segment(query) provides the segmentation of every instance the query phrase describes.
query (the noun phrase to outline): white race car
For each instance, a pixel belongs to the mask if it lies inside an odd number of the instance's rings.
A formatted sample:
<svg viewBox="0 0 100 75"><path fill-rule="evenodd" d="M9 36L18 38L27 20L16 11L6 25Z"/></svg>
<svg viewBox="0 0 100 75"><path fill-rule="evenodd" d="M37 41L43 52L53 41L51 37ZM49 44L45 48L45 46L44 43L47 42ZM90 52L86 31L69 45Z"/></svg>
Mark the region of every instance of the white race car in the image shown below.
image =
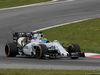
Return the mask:
<svg viewBox="0 0 100 75"><path fill-rule="evenodd" d="M13 35L13 42L11 43L6 43L5 48L5 52L7 57L15 57L17 55L25 55L35 57L40 59L49 58L55 58L70 57L72 59L76 59L80 57L85 57L85 56L84 52L81 52L80 47L77 43L73 43L69 45L71 46L67 47L65 47L62 45L56 40L55 40L52 42L49 41L45 39L43 39L43 33L40 32L39 34L35 34L31 32L15 32ZM18 39L22 37L25 37L25 39L21 41L21 44L18 43Z"/></svg>

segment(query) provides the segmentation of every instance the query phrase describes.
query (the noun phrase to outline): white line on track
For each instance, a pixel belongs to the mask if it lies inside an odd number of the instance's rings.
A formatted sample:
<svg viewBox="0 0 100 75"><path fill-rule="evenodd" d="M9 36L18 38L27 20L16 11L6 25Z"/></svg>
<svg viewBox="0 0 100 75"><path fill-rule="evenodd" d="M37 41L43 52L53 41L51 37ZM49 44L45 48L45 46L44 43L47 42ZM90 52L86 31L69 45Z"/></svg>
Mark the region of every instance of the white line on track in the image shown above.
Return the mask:
<svg viewBox="0 0 100 75"><path fill-rule="evenodd" d="M7 10L15 9L22 8L35 6L48 5L54 4L67 2L74 1L76 0L66 0L64 1L51 1L39 3L26 5L14 7L6 8L0 9L0 11Z"/></svg>
<svg viewBox="0 0 100 75"><path fill-rule="evenodd" d="M91 19L93 18L88 18L90 19L84 19L76 21L65 23L61 24L48 27L40 29L33 31L31 32L36 32L49 29L52 28L53 28L66 25L73 23L75 23L87 20Z"/></svg>

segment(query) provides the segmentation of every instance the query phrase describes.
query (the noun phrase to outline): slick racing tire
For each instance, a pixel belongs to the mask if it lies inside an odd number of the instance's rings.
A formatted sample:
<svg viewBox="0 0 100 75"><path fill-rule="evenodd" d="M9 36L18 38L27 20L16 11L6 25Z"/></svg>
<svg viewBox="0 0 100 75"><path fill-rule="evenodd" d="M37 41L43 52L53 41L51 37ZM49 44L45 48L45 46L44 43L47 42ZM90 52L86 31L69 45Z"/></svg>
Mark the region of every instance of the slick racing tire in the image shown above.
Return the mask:
<svg viewBox="0 0 100 75"><path fill-rule="evenodd" d="M75 57L71 57L71 53L73 52L77 52L81 53L80 46L76 43L71 43L69 47L68 46L68 51L71 58L71 59L75 59L79 58L79 56Z"/></svg>
<svg viewBox="0 0 100 75"><path fill-rule="evenodd" d="M5 46L5 53L7 57L16 57L16 56L18 53L17 47L15 43L7 43Z"/></svg>
<svg viewBox="0 0 100 75"><path fill-rule="evenodd" d="M42 44L39 44L36 48L36 57L40 59L43 59L44 57L44 55L48 53L48 49L47 49L46 45Z"/></svg>

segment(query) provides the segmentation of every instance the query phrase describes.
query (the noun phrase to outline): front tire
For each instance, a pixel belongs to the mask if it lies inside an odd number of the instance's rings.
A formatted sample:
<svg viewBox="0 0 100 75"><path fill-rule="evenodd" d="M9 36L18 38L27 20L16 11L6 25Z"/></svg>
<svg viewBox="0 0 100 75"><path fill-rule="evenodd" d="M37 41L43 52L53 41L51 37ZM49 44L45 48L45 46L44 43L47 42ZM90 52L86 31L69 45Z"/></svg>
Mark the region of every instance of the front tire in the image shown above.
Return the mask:
<svg viewBox="0 0 100 75"><path fill-rule="evenodd" d="M79 58L79 55L75 56L76 57L72 57L71 53L77 53L75 52L80 53L81 53L80 46L76 43L71 43L69 47L68 46L69 57L70 55L71 59L75 59Z"/></svg>
<svg viewBox="0 0 100 75"><path fill-rule="evenodd" d="M47 49L46 45L42 44L39 44L36 48L36 57L40 59L43 59L44 57L44 55L48 53L48 49Z"/></svg>
<svg viewBox="0 0 100 75"><path fill-rule="evenodd" d="M15 43L7 43L5 46L5 53L7 57L16 57L16 56L18 53L17 47Z"/></svg>

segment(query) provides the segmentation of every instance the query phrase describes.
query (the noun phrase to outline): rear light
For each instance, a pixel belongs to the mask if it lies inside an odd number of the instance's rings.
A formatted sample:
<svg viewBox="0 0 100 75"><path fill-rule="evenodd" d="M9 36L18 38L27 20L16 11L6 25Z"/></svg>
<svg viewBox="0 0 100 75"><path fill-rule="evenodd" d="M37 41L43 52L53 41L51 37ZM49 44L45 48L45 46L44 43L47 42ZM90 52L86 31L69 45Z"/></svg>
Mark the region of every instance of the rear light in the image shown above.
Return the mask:
<svg viewBox="0 0 100 75"><path fill-rule="evenodd" d="M22 35L24 37L27 35Z"/></svg>

